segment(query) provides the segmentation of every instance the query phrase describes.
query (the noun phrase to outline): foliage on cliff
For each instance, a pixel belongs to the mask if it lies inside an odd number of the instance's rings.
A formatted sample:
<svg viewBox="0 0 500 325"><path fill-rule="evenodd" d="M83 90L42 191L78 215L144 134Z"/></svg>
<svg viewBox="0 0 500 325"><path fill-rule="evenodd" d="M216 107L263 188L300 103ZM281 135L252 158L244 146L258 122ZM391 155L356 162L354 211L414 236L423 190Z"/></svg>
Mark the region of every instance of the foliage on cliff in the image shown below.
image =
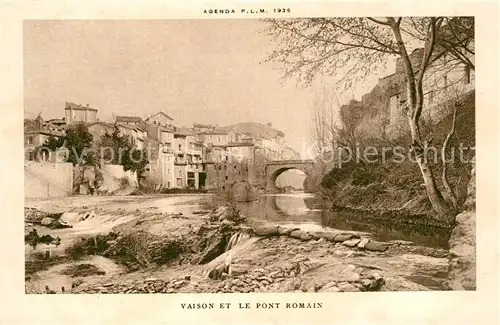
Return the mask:
<svg viewBox="0 0 500 325"><path fill-rule="evenodd" d="M397 162L388 154L385 161L378 159L374 162L365 163L352 161L343 165L342 168L333 168L321 181L321 192L338 206L377 212L382 212L391 210L398 211L404 214L422 214L432 217L434 213L426 193L419 170L412 161L407 159L402 162ZM451 139L449 149L455 155L455 159L450 159L449 178L458 200L459 208L463 206L467 193L467 186L470 176L472 159L475 153L473 149L475 145L475 95L473 91L462 99L456 118L456 136ZM435 144L442 144L447 136L453 117L451 113L432 127L431 135ZM378 147L391 146L395 143L407 145L411 142L408 135L385 143L382 139L378 139ZM444 168L441 159L429 160L437 176ZM460 147L464 148L463 157L459 158Z"/></svg>

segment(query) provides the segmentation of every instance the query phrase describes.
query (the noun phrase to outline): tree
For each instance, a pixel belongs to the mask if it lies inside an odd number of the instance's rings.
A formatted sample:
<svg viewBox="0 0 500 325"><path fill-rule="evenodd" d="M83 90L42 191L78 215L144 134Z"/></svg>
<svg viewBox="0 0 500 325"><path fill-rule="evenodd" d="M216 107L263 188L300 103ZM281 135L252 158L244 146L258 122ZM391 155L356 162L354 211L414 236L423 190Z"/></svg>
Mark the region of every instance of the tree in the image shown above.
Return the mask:
<svg viewBox="0 0 500 325"><path fill-rule="evenodd" d="M84 123L77 123L68 127L64 136L60 137L49 137L45 142L43 146L50 149L52 151L65 147L68 151L67 161L72 163L74 165L94 165L96 162L96 154L90 150L93 139L93 137Z"/></svg>
<svg viewBox="0 0 500 325"><path fill-rule="evenodd" d="M335 139L336 121L336 117L332 95L325 87L321 95L316 97L315 96L312 122L310 131L312 139L318 147L318 154L327 149L331 149L334 144Z"/></svg>
<svg viewBox="0 0 500 325"><path fill-rule="evenodd" d="M431 167L425 158L425 154L428 143L420 131L420 120L424 103L423 81L425 74L435 59L447 53L452 54L463 49L462 42L445 42L444 30L453 30L452 26L470 26L464 22L467 18L458 17L454 19L442 17L405 18L399 17L369 18L317 18L284 20L274 19L266 20L268 26L267 31L279 46L268 58L268 61L277 62L282 66L284 79L296 76L304 84L309 85L318 74L335 75L343 75L339 82L347 89L356 82L386 66L389 57L399 57L403 63L406 79L406 87L407 97L405 110L412 141L411 149L422 175L428 196L434 210L441 217L453 211L453 207L444 198L438 187ZM409 52L413 48L424 48L422 59L418 62L412 62ZM460 34L470 35L470 29L464 28Z"/></svg>

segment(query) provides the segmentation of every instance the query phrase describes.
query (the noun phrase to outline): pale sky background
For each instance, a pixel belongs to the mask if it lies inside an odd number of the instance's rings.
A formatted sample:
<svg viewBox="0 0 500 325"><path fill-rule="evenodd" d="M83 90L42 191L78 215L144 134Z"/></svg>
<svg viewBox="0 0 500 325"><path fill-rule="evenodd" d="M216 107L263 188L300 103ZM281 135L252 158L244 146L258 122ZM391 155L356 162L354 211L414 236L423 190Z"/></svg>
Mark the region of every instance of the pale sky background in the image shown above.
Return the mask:
<svg viewBox="0 0 500 325"><path fill-rule="evenodd" d="M34 117L39 113L46 119L64 116L64 102L69 101L97 108L99 120L110 120L113 114L142 116L162 111L173 117L177 126L191 126L193 122L224 125L249 121L265 123L272 122L274 128L284 131L286 142L301 153L305 144L310 143L309 132L314 99L323 89L319 82L312 88L297 87L295 78L281 84L278 67L269 63L260 64L273 48L273 43L266 34L259 33L263 26L258 20L206 20L94 21L90 20L70 21L26 21L24 25L24 74L25 78L24 109L26 117ZM358 98L374 86L379 76L374 76L372 80L360 86L347 96Z"/></svg>

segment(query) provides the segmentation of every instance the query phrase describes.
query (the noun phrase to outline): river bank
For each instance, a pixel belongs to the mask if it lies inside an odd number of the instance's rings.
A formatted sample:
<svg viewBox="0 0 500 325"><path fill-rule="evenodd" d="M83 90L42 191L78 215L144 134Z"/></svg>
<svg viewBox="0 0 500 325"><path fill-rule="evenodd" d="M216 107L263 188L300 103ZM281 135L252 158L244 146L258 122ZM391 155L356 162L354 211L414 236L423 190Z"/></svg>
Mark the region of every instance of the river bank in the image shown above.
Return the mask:
<svg viewBox="0 0 500 325"><path fill-rule="evenodd" d="M275 292L308 291L362 291L445 290L448 264L446 249L417 245L411 242L394 240L382 242L368 232L349 231L310 224L280 223L253 219L243 214L246 222L238 223L229 208L210 211L202 209L203 196L163 197L159 196L114 198L77 208L75 198L60 216L72 228L56 229L36 226L40 234L51 234L62 239L58 247L47 245L26 252L26 263L32 268L26 280L26 290L33 293L54 292L76 293L95 292L110 293L167 292ZM33 269L35 261L43 265L39 270ZM49 258L38 252L50 251ZM38 207L48 206L39 202ZM52 208L61 203L53 202Z"/></svg>

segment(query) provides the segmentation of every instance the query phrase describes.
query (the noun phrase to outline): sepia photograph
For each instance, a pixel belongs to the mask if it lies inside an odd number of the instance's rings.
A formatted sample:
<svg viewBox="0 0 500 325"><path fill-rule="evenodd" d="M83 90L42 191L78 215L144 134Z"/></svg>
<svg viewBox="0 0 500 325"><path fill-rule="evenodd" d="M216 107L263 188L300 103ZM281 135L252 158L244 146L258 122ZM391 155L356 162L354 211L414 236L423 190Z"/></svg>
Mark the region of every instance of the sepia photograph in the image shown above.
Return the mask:
<svg viewBox="0 0 500 325"><path fill-rule="evenodd" d="M24 20L23 27L24 177L24 281L26 294L328 293L350 293L400 291L476 291L476 173L475 20L474 16L262 18L234 19L229 11L214 9L202 19L100 20ZM261 301L256 308L323 308L321 301L288 302ZM212 304L185 301L180 309L211 309ZM265 9L276 14L291 12L287 7L277 9Z"/></svg>

